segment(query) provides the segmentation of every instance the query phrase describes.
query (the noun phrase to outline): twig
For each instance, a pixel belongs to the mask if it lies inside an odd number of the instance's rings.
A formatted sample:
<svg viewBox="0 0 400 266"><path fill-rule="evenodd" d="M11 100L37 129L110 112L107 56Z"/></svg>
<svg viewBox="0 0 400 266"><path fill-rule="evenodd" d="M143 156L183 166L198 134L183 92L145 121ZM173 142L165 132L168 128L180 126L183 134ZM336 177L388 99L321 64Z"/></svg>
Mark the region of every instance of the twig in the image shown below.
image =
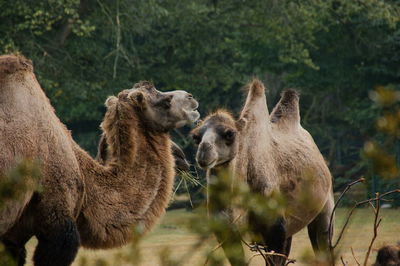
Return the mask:
<svg viewBox="0 0 400 266"><path fill-rule="evenodd" d="M340 232L337 240L335 244L333 246L330 242L330 248L333 250L337 246L341 239L346 228L355 209L360 206L367 203L375 201L380 200L384 197L391 194L396 193L400 193L400 189L396 189L382 194L378 197L373 198L362 201L355 204L350 211L346 219L345 223Z"/></svg>
<svg viewBox="0 0 400 266"><path fill-rule="evenodd" d="M295 259L287 259L287 261L285 265L286 266L293 263L293 264L297 262L296 261Z"/></svg>
<svg viewBox="0 0 400 266"><path fill-rule="evenodd" d="M332 229L333 223L333 219L336 208L337 210L338 205L344 196L347 191L353 186L361 182L365 182L365 178L359 178L358 180L354 181L347 185L343 192L342 192L334 206L333 210L330 216L330 218L328 230L329 230L328 233L329 246L332 252L334 246L332 246L332 237L333 227Z"/></svg>
<svg viewBox="0 0 400 266"><path fill-rule="evenodd" d="M260 250L259 245L256 244L256 248L259 254L262 256L264 260L267 265L270 265L268 259L268 257L264 254L262 254L264 253Z"/></svg>
<svg viewBox="0 0 400 266"><path fill-rule="evenodd" d="M174 129L174 132L179 136L180 140L182 140L184 144L183 148L184 146L184 148L188 146L190 144L190 140L178 130L176 129Z"/></svg>
<svg viewBox="0 0 400 266"><path fill-rule="evenodd" d="M209 253L209 254L206 259L205 263L202 265L204 266L208 264L210 258L210 254L214 252L218 249L223 245L224 241L223 241L220 243L212 249Z"/></svg>
<svg viewBox="0 0 400 266"><path fill-rule="evenodd" d="M369 256L371 252L373 244L377 236L377 229L380 224L382 219L378 219L380 208L380 201L388 201L384 197L394 193L400 193L400 189L393 190L382 194L377 193L375 198L368 199L357 203L353 206L348 214L344 224L336 240L335 244L333 244L333 238L332 234L333 230L333 217L339 203L342 199L347 191L354 185L361 182L365 181L364 177L357 180L347 185L344 191L342 192L334 206L333 210L331 214L330 219L328 230L328 236L330 255L330 261L331 265L334 265L334 250L337 246L342 238L345 230L347 227L351 217L357 207L367 203L371 205L373 209L375 215L374 226L374 235L372 239L365 258L363 266L366 266L368 261ZM354 254L354 252L352 249L353 256L358 266L360 266L360 264L357 260ZM376 202L376 207L373 206L372 202ZM346 265L343 260L341 256L341 258L343 265Z"/></svg>
<svg viewBox="0 0 400 266"><path fill-rule="evenodd" d="M369 204L372 208L375 215L376 213L376 209L374 205L373 206L372 202L369 202Z"/></svg>
<svg viewBox="0 0 400 266"><path fill-rule="evenodd" d="M330 216L328 230L328 234L329 254L329 259L331 264L334 265L334 249L339 241L343 233L344 229L342 231L339 235L336 245L332 245L333 235L333 220L334 214L340 202L348 190L353 186L361 182L365 182L365 178L359 178L359 179L352 182L346 186L346 187L340 195L334 206L334 207ZM346 225L343 227L347 226L348 221L346 221ZM352 211L353 213L353 208Z"/></svg>
<svg viewBox="0 0 400 266"><path fill-rule="evenodd" d="M116 22L117 28L116 35L117 33L116 40L116 56L114 61L113 72L113 79L115 79L117 75L117 68L119 56L120 49L121 33L120 24L120 20L119 15L120 17L119 8L119 0L117 0L116 4L117 8L116 13L117 11L116 18Z"/></svg>
<svg viewBox="0 0 400 266"><path fill-rule="evenodd" d="M193 204L189 190L186 180L187 179L183 179L185 187L186 187L187 192L189 199L192 209L194 208Z"/></svg>
<svg viewBox="0 0 400 266"><path fill-rule="evenodd" d="M343 265L344 266L348 265L344 262L344 260L342 256L341 255L340 258Z"/></svg>
<svg viewBox="0 0 400 266"><path fill-rule="evenodd" d="M249 259L247 263L247 265L251 265L250 264L253 258L257 257L258 256L262 256L262 254L258 253L253 255L249 258ZM293 263L293 264L297 261L293 259L287 259L287 263L286 261L285 266L286 266ZM279 253L275 253L276 256ZM273 255L275 254L271 254L269 255Z"/></svg>
<svg viewBox="0 0 400 266"><path fill-rule="evenodd" d="M247 263L247 265L250 265L251 262L254 257L261 256L261 254L257 253L258 254L253 254L249 259Z"/></svg>
<svg viewBox="0 0 400 266"><path fill-rule="evenodd" d="M361 266L356 257L354 251L352 247L351 248L352 255L355 261L358 266Z"/></svg>
<svg viewBox="0 0 400 266"><path fill-rule="evenodd" d="M256 250L258 253L254 255L260 255L264 257L264 258L267 257L267 259L271 256L277 256L284 257L286 261L286 264L284 265L287 265L291 263L295 263L296 261L295 259L291 259L287 257L287 255L273 251L268 251L270 252L265 251L268 249L264 246L260 245L259 246L256 242L253 247L249 244L240 236L242 241L250 250L254 251L254 246L256 249ZM248 262L249 263L252 258L256 256L253 255ZM261 251L264 250L264 253ZM266 261L266 263L270 263L268 262Z"/></svg>
<svg viewBox="0 0 400 266"><path fill-rule="evenodd" d="M225 241L223 241L220 243L212 249L209 253L209 254L206 259L205 263L203 264L204 266L207 265L208 262L210 257L210 254L214 252L222 246ZM229 223L232 224L236 223L239 218L243 215L241 214L239 214L234 220ZM243 239L239 233L239 235L240 237L242 242L243 242L247 245L248 245Z"/></svg>
<svg viewBox="0 0 400 266"><path fill-rule="evenodd" d="M369 246L365 257L364 264L362 265L366 266L368 262L368 259L370 255L372 248L374 242L377 236L377 230L382 220L382 218L378 218L380 210L380 201L379 192L377 192L376 195L377 200L376 201L375 217L374 222L374 226L373 228L374 234L372 238Z"/></svg>
<svg viewBox="0 0 400 266"><path fill-rule="evenodd" d="M179 188L183 180L183 178L181 178L176 187L173 193L171 198L174 199L175 196L177 191Z"/></svg>

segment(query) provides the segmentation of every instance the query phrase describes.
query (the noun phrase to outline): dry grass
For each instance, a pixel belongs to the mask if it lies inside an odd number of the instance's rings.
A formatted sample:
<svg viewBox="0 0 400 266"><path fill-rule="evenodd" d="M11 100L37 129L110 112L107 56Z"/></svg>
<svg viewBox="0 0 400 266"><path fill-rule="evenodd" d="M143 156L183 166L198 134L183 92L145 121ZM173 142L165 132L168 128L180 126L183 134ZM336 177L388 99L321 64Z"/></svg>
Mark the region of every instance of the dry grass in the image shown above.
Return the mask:
<svg viewBox="0 0 400 266"><path fill-rule="evenodd" d="M214 247L217 243L213 240L208 241L204 247L197 249L191 253L190 248L196 241L198 237L185 228L185 222L191 217L192 213L181 210L169 211L160 225L141 242L140 249L143 259L141 265L152 266L161 264L160 263L158 254L168 247L171 252L171 257L178 259L190 251L191 258L186 265L203 265L205 259L204 255L207 249ZM373 232L373 215L371 209L359 209L355 215L347 231L340 247L343 256L345 261L349 262L349 265L356 265L352 257L350 247L354 249L355 254L359 261L363 261L364 256ZM376 249L385 244L393 244L400 240L398 233L400 230L400 210L394 209L382 209L383 220L379 230L379 234L374 246ZM78 266L83 257L87 261L87 265L113 265L122 265L114 260L115 255L122 254L128 254L130 251L129 246L118 249L95 251L81 249L78 256L73 265ZM301 257L313 254L306 230L303 230L294 237L290 258L295 258L298 262L294 265L306 265L301 263ZM347 209L338 209L336 217L336 230L342 225ZM33 239L28 244L28 256L31 257L37 240ZM262 265L260 259L254 259L251 265ZM370 259L370 264L375 259L376 251L374 251Z"/></svg>

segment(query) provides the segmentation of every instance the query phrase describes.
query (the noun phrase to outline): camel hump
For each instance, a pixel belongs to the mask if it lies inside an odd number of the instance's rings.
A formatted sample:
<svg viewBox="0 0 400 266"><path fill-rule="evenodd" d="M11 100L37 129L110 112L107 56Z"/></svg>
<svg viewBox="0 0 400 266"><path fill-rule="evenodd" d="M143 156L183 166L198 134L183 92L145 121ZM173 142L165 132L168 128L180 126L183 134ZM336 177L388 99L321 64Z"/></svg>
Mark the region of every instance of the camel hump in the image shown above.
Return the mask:
<svg viewBox="0 0 400 266"><path fill-rule="evenodd" d="M23 70L26 71L33 71L33 69L32 62L24 57L24 56L17 54L15 55L1 55L0 58L0 79L4 78L6 76Z"/></svg>
<svg viewBox="0 0 400 266"><path fill-rule="evenodd" d="M240 117L240 119L245 120L251 119L252 116L256 120L260 121L260 120L268 119L268 111L265 94L265 88L262 82L258 79L254 78L251 82L249 82L245 88L247 89L247 94L246 101L242 110Z"/></svg>
<svg viewBox="0 0 400 266"><path fill-rule="evenodd" d="M263 84L259 79L255 78L247 85L249 100L254 100L265 95L265 88Z"/></svg>
<svg viewBox="0 0 400 266"><path fill-rule="evenodd" d="M299 93L294 89L287 89L281 94L281 98L277 105L274 108L271 114L271 122L273 123L290 125L294 126L300 124L299 98Z"/></svg>

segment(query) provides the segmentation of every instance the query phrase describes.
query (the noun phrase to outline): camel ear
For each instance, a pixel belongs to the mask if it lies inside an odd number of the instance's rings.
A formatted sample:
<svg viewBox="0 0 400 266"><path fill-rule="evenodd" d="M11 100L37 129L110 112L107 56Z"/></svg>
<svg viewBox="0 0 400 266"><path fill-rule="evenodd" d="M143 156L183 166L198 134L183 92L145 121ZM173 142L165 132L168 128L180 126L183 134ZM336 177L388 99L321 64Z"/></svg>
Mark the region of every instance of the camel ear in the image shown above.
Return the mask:
<svg viewBox="0 0 400 266"><path fill-rule="evenodd" d="M116 104L118 100L118 98L114 96L110 96L110 98L109 96L105 102L105 106L108 108Z"/></svg>
<svg viewBox="0 0 400 266"><path fill-rule="evenodd" d="M237 126L238 131L241 131L246 127L247 123L247 119L242 117L243 118L241 118L235 122L236 128Z"/></svg>
<svg viewBox="0 0 400 266"><path fill-rule="evenodd" d="M145 105L145 98L143 93L139 91L135 90L128 94L128 98L130 98L133 102L136 105L142 107Z"/></svg>

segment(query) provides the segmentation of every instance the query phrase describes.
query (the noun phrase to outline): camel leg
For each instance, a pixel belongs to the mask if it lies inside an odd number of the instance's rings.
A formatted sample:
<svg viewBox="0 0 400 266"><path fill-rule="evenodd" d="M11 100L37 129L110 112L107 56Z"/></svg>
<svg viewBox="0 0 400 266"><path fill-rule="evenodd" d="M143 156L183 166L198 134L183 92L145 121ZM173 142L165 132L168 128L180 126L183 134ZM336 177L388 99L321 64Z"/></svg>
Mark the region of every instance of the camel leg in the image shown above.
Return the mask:
<svg viewBox="0 0 400 266"><path fill-rule="evenodd" d="M45 266L49 265L68 266L74 261L80 244L80 237L75 223L73 219L62 214L59 210L52 208L53 211L46 210L46 212L40 211L41 215L35 220L35 234L38 240L38 244L34 253L33 261L35 266Z"/></svg>
<svg viewBox="0 0 400 266"><path fill-rule="evenodd" d="M254 232L259 232L263 240L264 244L268 249L268 251L274 251L278 253L284 254L289 253L291 245L291 237L289 238L286 237L286 233L285 220L281 217L276 219L276 220L272 226L260 223L255 216L254 217L250 212L249 216L249 220ZM284 265L285 261L284 257L275 256L271 256L269 260L270 265Z"/></svg>
<svg viewBox="0 0 400 266"><path fill-rule="evenodd" d="M24 223L18 223L3 236L0 241L4 246L7 253L8 253L18 266L23 266L26 261L26 252L25 245L28 241L33 235L32 231L28 228L22 226L20 225Z"/></svg>
<svg viewBox="0 0 400 266"><path fill-rule="evenodd" d="M26 260L26 252L25 245L33 235L33 214L35 211L35 206L38 200L35 193L32 198L23 212L21 216L14 226L7 231L1 238L0 240L11 257L15 261L16 265L21 266L25 264Z"/></svg>
<svg viewBox="0 0 400 266"><path fill-rule="evenodd" d="M268 230L266 235L264 236L264 240L269 250L279 253L287 255L286 253L290 252L291 242L292 237L286 239L286 233L285 222L283 218L279 218L275 224ZM271 260L272 264L277 266L281 265L285 265L286 259L282 257L278 256L272 256Z"/></svg>
<svg viewBox="0 0 400 266"><path fill-rule="evenodd" d="M292 238L293 237L288 237L290 238L287 238L285 245L285 252L283 254L287 256L288 258L291 250Z"/></svg>
<svg viewBox="0 0 400 266"><path fill-rule="evenodd" d="M315 254L317 254L320 252L327 254L329 247L329 233L328 235L330 217L334 207L333 195L331 194L324 207L322 211L318 215L308 226L308 232L311 243ZM333 228L334 222L332 225L332 235L333 233Z"/></svg>
<svg viewBox="0 0 400 266"><path fill-rule="evenodd" d="M16 243L11 241L7 239L3 239L0 241L4 246L6 251L12 259L16 264L16 265L21 266L25 265L26 261L26 250L24 244L27 242L23 243Z"/></svg>

